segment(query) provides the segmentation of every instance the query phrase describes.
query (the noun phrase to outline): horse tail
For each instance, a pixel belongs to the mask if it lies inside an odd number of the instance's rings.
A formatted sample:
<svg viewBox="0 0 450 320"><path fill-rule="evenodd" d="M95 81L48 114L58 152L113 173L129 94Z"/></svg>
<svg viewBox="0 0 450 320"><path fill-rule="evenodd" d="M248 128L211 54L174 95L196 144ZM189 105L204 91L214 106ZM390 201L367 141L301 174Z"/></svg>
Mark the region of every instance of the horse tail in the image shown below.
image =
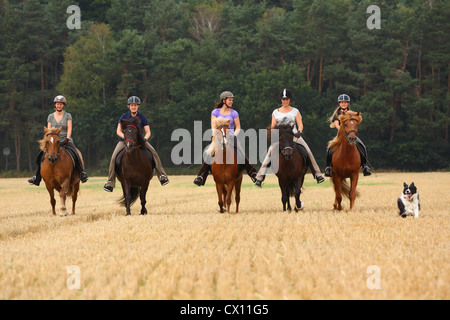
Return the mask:
<svg viewBox="0 0 450 320"><path fill-rule="evenodd" d="M342 193L345 198L350 199L350 190L351 190L350 186L347 181L347 179L344 179L342 182ZM360 195L360 193L357 189L356 191L356 197L359 197Z"/></svg>
<svg viewBox="0 0 450 320"><path fill-rule="evenodd" d="M134 202L138 199L140 191L140 187L131 187L130 189L130 193L131 197L130 206L134 204ZM123 197L118 201L119 205L126 207L126 201L125 196L121 196Z"/></svg>

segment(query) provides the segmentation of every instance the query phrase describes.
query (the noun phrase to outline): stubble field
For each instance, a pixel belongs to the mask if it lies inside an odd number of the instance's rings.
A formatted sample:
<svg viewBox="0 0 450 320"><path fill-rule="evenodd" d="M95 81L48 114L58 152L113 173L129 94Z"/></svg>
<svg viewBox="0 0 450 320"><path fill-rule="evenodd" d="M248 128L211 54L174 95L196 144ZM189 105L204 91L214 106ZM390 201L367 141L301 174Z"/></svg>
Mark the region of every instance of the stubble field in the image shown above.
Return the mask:
<svg viewBox="0 0 450 320"><path fill-rule="evenodd" d="M149 216L139 216L139 202L132 207L132 216L125 217L125 209L115 204L121 195L120 182L112 194L103 191L104 177L93 177L82 185L75 216L52 216L48 194L43 183L38 187L29 186L25 179L0 179L0 299L450 299L449 221L450 205L449 197L450 173L378 173L368 177L360 177L358 189L361 193L354 210L333 211L334 192L329 182L317 185L308 172L302 196L305 206L302 212L282 213L281 196L275 176L269 176L262 189L255 188L246 175L241 195L240 214L219 214L214 183L210 176L206 186L200 188L192 184L194 176L172 176L170 185L162 187L153 179L147 195ZM398 217L396 203L404 182L413 182L419 187L422 208L419 219ZM346 199L345 208L350 206Z"/></svg>

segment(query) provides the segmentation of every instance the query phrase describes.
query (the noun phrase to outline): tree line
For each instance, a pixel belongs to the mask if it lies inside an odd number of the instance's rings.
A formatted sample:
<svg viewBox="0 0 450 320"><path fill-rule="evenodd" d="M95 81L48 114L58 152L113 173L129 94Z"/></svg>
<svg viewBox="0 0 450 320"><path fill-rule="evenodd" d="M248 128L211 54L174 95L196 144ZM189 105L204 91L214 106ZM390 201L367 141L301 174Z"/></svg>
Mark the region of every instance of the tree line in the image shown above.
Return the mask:
<svg viewBox="0 0 450 320"><path fill-rule="evenodd" d="M370 164L376 169L432 170L449 168L450 68L450 2L443 0L398 0L386 1L354 0L187 0L96 0L92 1L50 0L0 0L0 149L9 148L12 154L0 158L0 170L32 171L38 148L36 140L41 138L48 114L53 112L53 99L58 93L67 97L66 111L73 115L73 139L85 158L87 171L104 173L117 140L115 131L120 115L127 111L126 100L131 95L137 95L144 101L139 110L149 118L152 134L150 142L158 151L166 168L175 167L170 158L172 149L179 141L171 141L171 132L180 127L193 132L194 121L203 121L203 130L208 128L212 109L222 91L232 91L243 128L264 129L270 124L272 110L280 105L278 94L281 89L288 88L295 94L291 105L300 109L305 127L303 135L320 165L324 167L326 143L337 134L326 121L336 107L338 94L346 93L352 98L351 109L362 112L363 120L360 126L360 136L368 148ZM81 13L81 29L69 29L67 7L78 5ZM372 16L366 9L375 3L380 9L380 29L369 29L367 21ZM187 165L171 172L192 172Z"/></svg>

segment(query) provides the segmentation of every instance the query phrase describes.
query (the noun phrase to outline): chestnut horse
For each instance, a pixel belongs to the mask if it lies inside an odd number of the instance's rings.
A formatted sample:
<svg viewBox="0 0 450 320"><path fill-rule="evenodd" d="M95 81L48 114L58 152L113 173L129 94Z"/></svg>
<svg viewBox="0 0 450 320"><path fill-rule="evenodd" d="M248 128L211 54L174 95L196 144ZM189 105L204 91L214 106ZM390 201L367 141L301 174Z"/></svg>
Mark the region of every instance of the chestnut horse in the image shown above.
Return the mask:
<svg viewBox="0 0 450 320"><path fill-rule="evenodd" d="M133 117L129 120L122 119L120 125L125 138L125 146L126 150L121 159L120 169L116 173L118 178L122 185L123 197L119 200L119 204L126 207L126 216L131 214L130 209L131 205L136 201L139 195L141 202L141 215L147 214L147 210L145 206L146 202L146 194L148 189L149 183L153 176L153 171L152 156L145 146L146 142L138 125L140 121L138 117Z"/></svg>
<svg viewBox="0 0 450 320"><path fill-rule="evenodd" d="M66 197L72 197L72 214L75 214L75 207L80 184L80 180L75 171L75 165L70 155L61 145L59 138L59 134L62 128L48 128L44 126L44 135L43 139L38 141L41 149L45 153L41 167L41 175L44 181L50 196L50 200L53 215L56 215L55 207L56 201L54 195L54 190L58 190L61 202L61 207L60 216L67 216L68 214L66 207Z"/></svg>
<svg viewBox="0 0 450 320"><path fill-rule="evenodd" d="M342 210L342 196L350 199L350 209L354 208L355 199L360 193L356 191L361 163L360 154L356 146L356 142L358 130L358 124L363 120L360 112L347 111L342 113L339 117L341 124L336 137L328 143L328 147L333 149L332 162L332 174L331 181L334 187L335 195L334 210ZM346 178L350 178L350 186L347 182Z"/></svg>
<svg viewBox="0 0 450 320"><path fill-rule="evenodd" d="M235 192L236 212L237 214L239 211L239 207L241 186L243 178L243 170L239 170L236 154L234 150L234 137L229 135L229 131L230 119L218 118L215 121L215 128L213 131L213 136L211 145L208 152L214 157L211 165L211 169L214 179L218 196L218 202L220 210L220 213L224 213L225 208L229 214L232 200L232 193ZM224 209L224 203L226 206Z"/></svg>
<svg viewBox="0 0 450 320"><path fill-rule="evenodd" d="M293 125L283 123L275 126L273 130L268 130L268 134L269 142L274 143L276 147L276 136L278 139L278 145L279 149L278 158L278 170L276 173L281 191L282 196L283 212L287 209L290 213L292 209L290 203L290 197L294 196L295 200L295 205L294 209L296 212L303 209L303 204L300 200L301 191L308 166L305 165L304 158L299 151L294 141ZM273 133L277 133L274 137Z"/></svg>

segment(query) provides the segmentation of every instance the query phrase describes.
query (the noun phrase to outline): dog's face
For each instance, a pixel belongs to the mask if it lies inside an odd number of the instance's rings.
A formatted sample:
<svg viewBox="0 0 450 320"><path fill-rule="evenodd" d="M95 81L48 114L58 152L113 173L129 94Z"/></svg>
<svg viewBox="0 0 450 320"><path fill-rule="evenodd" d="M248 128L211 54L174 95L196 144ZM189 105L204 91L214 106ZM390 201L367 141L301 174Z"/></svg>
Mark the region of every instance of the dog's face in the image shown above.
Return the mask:
<svg viewBox="0 0 450 320"><path fill-rule="evenodd" d="M403 194L406 199L408 199L412 197L413 195L417 193L417 189L413 182L409 185L408 186L405 182L404 185Z"/></svg>

